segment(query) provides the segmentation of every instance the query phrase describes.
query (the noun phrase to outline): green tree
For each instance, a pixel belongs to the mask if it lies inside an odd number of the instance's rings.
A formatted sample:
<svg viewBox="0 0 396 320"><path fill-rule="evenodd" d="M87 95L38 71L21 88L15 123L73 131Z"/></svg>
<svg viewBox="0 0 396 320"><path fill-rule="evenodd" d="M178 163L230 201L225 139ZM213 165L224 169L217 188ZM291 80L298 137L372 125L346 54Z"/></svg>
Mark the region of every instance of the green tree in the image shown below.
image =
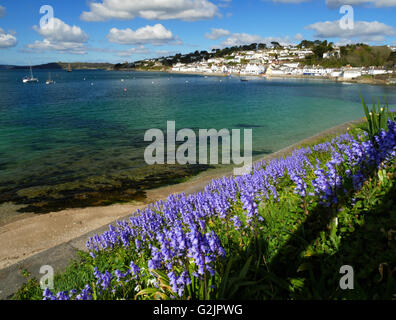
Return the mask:
<svg viewBox="0 0 396 320"><path fill-rule="evenodd" d="M272 41L271 44L276 48L282 48L282 46L278 43L280 42Z"/></svg>
<svg viewBox="0 0 396 320"><path fill-rule="evenodd" d="M267 48L267 45L264 43L260 43L259 45L258 43L258 48L259 50L263 50Z"/></svg>

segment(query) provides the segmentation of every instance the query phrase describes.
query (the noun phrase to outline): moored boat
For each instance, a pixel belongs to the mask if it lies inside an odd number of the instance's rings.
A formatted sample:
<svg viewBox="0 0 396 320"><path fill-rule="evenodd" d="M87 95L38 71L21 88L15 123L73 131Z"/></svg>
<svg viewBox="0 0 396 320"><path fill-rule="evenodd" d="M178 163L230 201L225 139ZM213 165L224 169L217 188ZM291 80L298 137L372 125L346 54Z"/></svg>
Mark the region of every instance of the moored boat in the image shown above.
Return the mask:
<svg viewBox="0 0 396 320"><path fill-rule="evenodd" d="M52 84L54 84L54 82L51 78L51 74L49 71L49 77L46 81L46 83L47 85Z"/></svg>
<svg viewBox="0 0 396 320"><path fill-rule="evenodd" d="M30 76L25 76L22 80L23 83L26 83L39 82L39 80L33 76L32 68L30 65Z"/></svg>

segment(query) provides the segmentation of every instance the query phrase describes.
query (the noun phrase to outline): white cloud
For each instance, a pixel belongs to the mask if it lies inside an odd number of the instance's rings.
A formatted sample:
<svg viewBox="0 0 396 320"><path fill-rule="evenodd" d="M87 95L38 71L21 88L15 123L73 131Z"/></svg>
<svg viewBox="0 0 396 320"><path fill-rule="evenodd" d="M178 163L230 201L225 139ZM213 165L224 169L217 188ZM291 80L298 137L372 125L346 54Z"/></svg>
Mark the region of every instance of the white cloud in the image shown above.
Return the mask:
<svg viewBox="0 0 396 320"><path fill-rule="evenodd" d="M237 33L233 34L224 41L223 41L222 45L225 46L229 47L242 45L254 43L261 43L263 38L261 36L248 34L244 33Z"/></svg>
<svg viewBox="0 0 396 320"><path fill-rule="evenodd" d="M155 54L159 57L166 57L177 54L177 51L167 50L159 50L155 51Z"/></svg>
<svg viewBox="0 0 396 320"><path fill-rule="evenodd" d="M112 28L107 36L108 40L113 43L124 44L146 44L148 43L157 45L171 42L175 40L175 38L170 30L168 30L161 24L157 24L153 26L147 26L140 28L135 31L129 28L125 29Z"/></svg>
<svg viewBox="0 0 396 320"><path fill-rule="evenodd" d="M26 45L27 50L24 51L33 52L56 51L63 53L82 54L86 54L86 48L83 43L69 42L53 42L47 39L42 40L44 41L40 41L36 40L34 43Z"/></svg>
<svg viewBox="0 0 396 320"><path fill-rule="evenodd" d="M65 23L61 20L57 18L52 18L49 23L45 24L41 27L34 26L33 29L42 36L46 39L51 41L70 42L82 43L88 41L88 36L80 27L74 26L70 26Z"/></svg>
<svg viewBox="0 0 396 320"><path fill-rule="evenodd" d="M345 30L340 27L339 21L328 21L324 22L317 22L306 27L315 31L314 37L321 38L339 38L344 40L350 39L350 40L354 39L362 41L369 41L380 42L385 40L387 36L391 36L396 35L396 30L391 26L375 21L371 22L361 21L356 21L354 24L354 28Z"/></svg>
<svg viewBox="0 0 396 320"><path fill-rule="evenodd" d="M143 46L144 45L140 45L140 46L128 49L120 50L113 49L111 48L95 47L87 46L83 49L90 52L95 52L106 53L114 55L114 54L118 56L123 57L131 56L137 54L147 54L151 53L151 51Z"/></svg>
<svg viewBox="0 0 396 320"><path fill-rule="evenodd" d="M342 39L338 40L335 44L337 46L344 46L349 45L354 43L355 42L349 39Z"/></svg>
<svg viewBox="0 0 396 320"><path fill-rule="evenodd" d="M0 5L0 18L4 17L6 13L6 8L5 7Z"/></svg>
<svg viewBox="0 0 396 320"><path fill-rule="evenodd" d="M219 0L218 6L222 8L227 8L229 7L232 0Z"/></svg>
<svg viewBox="0 0 396 320"><path fill-rule="evenodd" d="M111 19L124 19L128 20L137 17L153 20L159 20L178 19L188 21L192 21L212 18L219 15L217 6L208 0L154 0L150 1L134 0L102 0L102 2L93 2L89 3L90 11L84 11L81 15L81 19L87 21L105 21Z"/></svg>
<svg viewBox="0 0 396 320"><path fill-rule="evenodd" d="M0 30L0 49L10 48L11 47L15 47L17 44L17 39L14 35L10 33L6 33L1 27Z"/></svg>
<svg viewBox="0 0 396 320"><path fill-rule="evenodd" d="M223 37L230 35L230 31L224 29L218 28L212 28L210 33L206 33L205 36L207 38L212 40L216 40Z"/></svg>
<svg viewBox="0 0 396 320"><path fill-rule="evenodd" d="M372 5L376 7L387 7L396 6L396 0L326 0L326 3L329 8L338 8L344 5Z"/></svg>
<svg viewBox="0 0 396 320"><path fill-rule="evenodd" d="M16 46L18 42L16 37L15 36L16 32L14 31L9 31L7 32L0 27L0 49L11 48L9 47L14 47ZM6 14L6 9L5 7L0 5L0 18L4 17Z"/></svg>
<svg viewBox="0 0 396 320"><path fill-rule="evenodd" d="M88 36L79 26L71 26L65 23L61 20L53 17L51 22L40 27L34 25L33 29L39 34L45 38L41 41L35 41L34 43L26 45L26 51L32 52L55 51L64 53L81 54L86 54L86 50L85 44L88 40Z"/></svg>
<svg viewBox="0 0 396 320"><path fill-rule="evenodd" d="M149 50L142 45L139 46L135 48L131 48L126 50L121 50L117 52L117 55L121 57L126 57L138 54L149 54L150 52L150 50Z"/></svg>
<svg viewBox="0 0 396 320"><path fill-rule="evenodd" d="M301 33L297 33L294 38L296 41L301 41L305 38L304 37Z"/></svg>
<svg viewBox="0 0 396 320"><path fill-rule="evenodd" d="M292 43L288 37L281 38L277 37L262 37L258 35L255 35L243 33L234 33L236 34L231 34L231 36L227 38L223 43L222 41L222 46L227 47L237 46L244 45L248 45L254 43L264 43L268 45L272 43L274 41L278 42L282 45L287 45Z"/></svg>

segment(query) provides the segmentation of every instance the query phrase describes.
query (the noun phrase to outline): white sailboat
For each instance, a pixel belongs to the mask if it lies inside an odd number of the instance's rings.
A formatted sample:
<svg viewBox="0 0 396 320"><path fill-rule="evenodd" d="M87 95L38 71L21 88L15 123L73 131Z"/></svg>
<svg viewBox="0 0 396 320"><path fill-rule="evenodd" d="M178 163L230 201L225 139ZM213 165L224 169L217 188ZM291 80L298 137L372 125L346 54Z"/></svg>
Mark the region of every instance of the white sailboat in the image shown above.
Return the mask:
<svg viewBox="0 0 396 320"><path fill-rule="evenodd" d="M49 71L49 77L47 81L46 79L46 84L49 85L50 84L54 84L54 82L51 78L51 74Z"/></svg>
<svg viewBox="0 0 396 320"><path fill-rule="evenodd" d="M32 67L30 65L30 78L29 76L25 76L22 80L23 83L38 82L40 81L38 79L33 77Z"/></svg>

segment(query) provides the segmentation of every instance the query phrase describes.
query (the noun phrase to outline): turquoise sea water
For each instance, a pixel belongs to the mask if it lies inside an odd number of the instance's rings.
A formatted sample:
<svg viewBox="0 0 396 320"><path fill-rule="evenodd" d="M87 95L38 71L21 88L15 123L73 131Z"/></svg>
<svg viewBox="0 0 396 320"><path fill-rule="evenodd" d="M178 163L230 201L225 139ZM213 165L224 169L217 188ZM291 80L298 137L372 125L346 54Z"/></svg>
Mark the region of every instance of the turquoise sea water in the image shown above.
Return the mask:
<svg viewBox="0 0 396 320"><path fill-rule="evenodd" d="M0 203L11 201L28 205L25 210L44 212L72 206L96 205L140 197L145 189L169 182L176 182L207 167L173 167L165 166L147 167L143 160L143 152L148 143L144 141L144 132L150 128L166 129L166 121L175 120L177 128L253 129L253 147L255 155L273 152L334 126L363 116L360 100L360 91L369 102L372 97L387 98L391 106L396 104L396 88L376 86L338 83L322 80L312 80L252 79L248 82L242 82L237 78L210 77L156 73L110 72L104 71L75 71L71 73L55 70L51 71L52 79L57 82L53 85L45 85L49 70L34 71L35 75L41 80L39 84L23 84L20 79L27 74L27 70L0 71Z"/></svg>

